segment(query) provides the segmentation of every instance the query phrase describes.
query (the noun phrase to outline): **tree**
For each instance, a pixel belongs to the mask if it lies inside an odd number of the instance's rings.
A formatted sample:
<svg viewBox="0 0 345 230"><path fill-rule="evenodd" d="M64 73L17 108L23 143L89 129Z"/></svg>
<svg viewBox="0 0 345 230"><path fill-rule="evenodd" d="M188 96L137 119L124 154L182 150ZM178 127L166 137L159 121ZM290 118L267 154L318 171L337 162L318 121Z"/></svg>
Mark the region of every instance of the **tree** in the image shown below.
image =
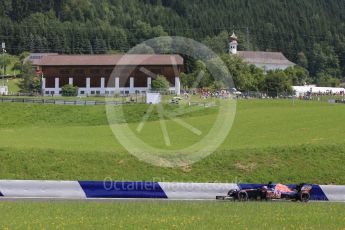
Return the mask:
<svg viewBox="0 0 345 230"><path fill-rule="evenodd" d="M313 48L312 55L312 60L310 64L311 74L315 77L320 74L324 74L333 76L334 77L340 77L340 69L338 56L336 54L333 47L326 45L315 44Z"/></svg>
<svg viewBox="0 0 345 230"><path fill-rule="evenodd" d="M155 51L155 53L163 54L168 53L172 53L172 38L168 37L161 37L160 39L156 39L147 41L148 45Z"/></svg>
<svg viewBox="0 0 345 230"><path fill-rule="evenodd" d="M22 63L20 61L16 61L13 65L13 70L18 71L22 71Z"/></svg>
<svg viewBox="0 0 345 230"><path fill-rule="evenodd" d="M338 87L340 84L340 80L329 75L324 74L320 74L319 76L318 74L317 85L317 86L322 87Z"/></svg>
<svg viewBox="0 0 345 230"><path fill-rule="evenodd" d="M28 38L29 40L29 46L30 52L34 52L35 50L35 39L32 33L31 32Z"/></svg>
<svg viewBox="0 0 345 230"><path fill-rule="evenodd" d="M335 43L335 49L338 56L339 57L340 65L342 73L342 77L345 78L345 35L341 36L342 35L336 35L335 38L336 42ZM344 28L345 30L345 25Z"/></svg>
<svg viewBox="0 0 345 230"><path fill-rule="evenodd" d="M268 95L274 97L279 96L279 93L291 93L292 91L292 85L291 81L284 72L285 71L278 70L276 71L269 71L265 79L265 86L264 88Z"/></svg>
<svg viewBox="0 0 345 230"><path fill-rule="evenodd" d="M91 44L90 40L86 39L84 39L82 46L83 53L88 54L93 54L94 52L93 53L93 48Z"/></svg>
<svg viewBox="0 0 345 230"><path fill-rule="evenodd" d="M78 94L78 87L68 84L66 85L65 85L61 88L62 92L62 96L77 96Z"/></svg>
<svg viewBox="0 0 345 230"><path fill-rule="evenodd" d="M305 68L298 66L293 66L295 67L290 67L288 68L284 71L285 73L292 82L293 85L296 86L301 86L309 84L311 84L313 80L309 75L309 73Z"/></svg>
<svg viewBox="0 0 345 230"><path fill-rule="evenodd" d="M131 32L132 37L131 40L133 45L135 45L139 44L144 41L155 37L166 36L168 35L164 30L162 26L159 26L153 27L148 23L139 20L134 23L134 29L132 34Z"/></svg>
<svg viewBox="0 0 345 230"><path fill-rule="evenodd" d="M35 36L34 48L34 52L39 53L45 52L44 51L44 47L42 39L40 36Z"/></svg>
<svg viewBox="0 0 345 230"><path fill-rule="evenodd" d="M208 87L214 83L214 79L211 75L209 70L207 68L205 63L199 60L195 62L195 69L192 73L186 74L188 73L183 73L181 76L181 82L183 87L187 89L202 88ZM206 64L210 66L215 65L216 67L216 63L215 63L210 62Z"/></svg>
<svg viewBox="0 0 345 230"><path fill-rule="evenodd" d="M5 70L6 73L7 68L10 64L11 62L10 55L6 54L4 56L0 55L0 73L2 74L6 74L2 71Z"/></svg>
<svg viewBox="0 0 345 230"><path fill-rule="evenodd" d="M168 0L138 0L132 1L112 0L0 0L0 35L4 37L9 53L18 54L24 51L44 50L52 52L80 54L95 51L103 53L109 50L117 50L126 52L132 47L148 39L155 37L168 35L189 37L204 43L218 53L227 53L229 35L234 29L239 39L239 50L245 50L249 41L250 50L273 51L281 51L292 61L307 69L315 80L318 73L324 73L339 78L345 76L345 30L344 17L345 5L342 0L328 0L326 4L315 4L315 0L293 1L284 1L270 0L264 1L217 0L199 1L197 5L194 1ZM185 69L188 74L196 70L188 63ZM168 46L159 44L157 51ZM95 37L100 39L96 46ZM86 41L90 41L93 49Z"/></svg>
<svg viewBox="0 0 345 230"><path fill-rule="evenodd" d="M41 79L40 77L36 75L35 71L32 67L32 63L29 61L23 65L22 76L22 80L20 85L21 91L21 92L28 93L39 93L41 90Z"/></svg>
<svg viewBox="0 0 345 230"><path fill-rule="evenodd" d="M302 67L306 69L308 68L308 60L305 54L303 53L305 52L299 52L297 55L297 64Z"/></svg>
<svg viewBox="0 0 345 230"><path fill-rule="evenodd" d="M190 88L191 84L189 82L189 75L185 73L181 73L181 84L184 89L186 89Z"/></svg>
<svg viewBox="0 0 345 230"><path fill-rule="evenodd" d="M55 0L54 3L54 9L56 13L56 17L59 19L62 19L62 10L66 0Z"/></svg>
<svg viewBox="0 0 345 230"><path fill-rule="evenodd" d="M245 91L256 91L260 90L260 86L262 81L263 81L264 75L263 71L260 69L252 65L250 65L245 62L244 62L242 58L236 55L231 55L225 54L221 56L221 58L225 64L229 71L229 72L233 79L235 86L238 90Z"/></svg>
<svg viewBox="0 0 345 230"><path fill-rule="evenodd" d="M206 46L215 52L221 54L226 53L228 49L229 35L230 34L226 31L222 31L220 34L214 37L206 37L206 38L203 42Z"/></svg>
<svg viewBox="0 0 345 230"><path fill-rule="evenodd" d="M143 43L141 44L140 44L131 49L130 53L135 54L153 54L155 53L153 48Z"/></svg>
<svg viewBox="0 0 345 230"><path fill-rule="evenodd" d="M157 78L152 81L151 88L153 91L166 92L169 90L170 84L166 78L166 77L162 75L158 75L155 77Z"/></svg>
<svg viewBox="0 0 345 230"><path fill-rule="evenodd" d="M106 41L105 43L104 39L95 38L93 41L93 49L94 53L99 54L105 54L107 52Z"/></svg>
<svg viewBox="0 0 345 230"><path fill-rule="evenodd" d="M24 63L24 60L31 54L28 52L24 52L19 55L19 60L15 62L13 66L13 70L16 70L22 72Z"/></svg>
<svg viewBox="0 0 345 230"><path fill-rule="evenodd" d="M19 55L19 59L22 64L26 58L30 56L30 53L28 52L23 52Z"/></svg>

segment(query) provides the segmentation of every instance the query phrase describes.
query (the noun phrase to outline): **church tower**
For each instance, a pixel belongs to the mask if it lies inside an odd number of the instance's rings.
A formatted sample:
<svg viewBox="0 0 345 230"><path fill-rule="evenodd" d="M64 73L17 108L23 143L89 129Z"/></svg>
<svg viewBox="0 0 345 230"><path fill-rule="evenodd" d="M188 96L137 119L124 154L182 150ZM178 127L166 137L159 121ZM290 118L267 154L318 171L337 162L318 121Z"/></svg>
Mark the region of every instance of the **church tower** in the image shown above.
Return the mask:
<svg viewBox="0 0 345 230"><path fill-rule="evenodd" d="M237 37L233 31L233 33L231 37L230 36L229 49L229 53L232 54L237 54L237 50L238 44Z"/></svg>

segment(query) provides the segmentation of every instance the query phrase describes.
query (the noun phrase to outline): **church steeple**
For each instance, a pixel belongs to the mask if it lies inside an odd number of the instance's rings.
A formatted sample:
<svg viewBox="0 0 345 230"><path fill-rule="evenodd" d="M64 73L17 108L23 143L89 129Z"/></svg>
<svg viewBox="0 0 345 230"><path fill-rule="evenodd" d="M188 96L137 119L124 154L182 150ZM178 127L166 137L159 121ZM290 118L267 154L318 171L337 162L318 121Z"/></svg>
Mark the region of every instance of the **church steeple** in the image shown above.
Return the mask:
<svg viewBox="0 0 345 230"><path fill-rule="evenodd" d="M237 48L238 44L237 37L233 31L233 33L231 37L230 36L229 47L229 53L232 54L237 54Z"/></svg>

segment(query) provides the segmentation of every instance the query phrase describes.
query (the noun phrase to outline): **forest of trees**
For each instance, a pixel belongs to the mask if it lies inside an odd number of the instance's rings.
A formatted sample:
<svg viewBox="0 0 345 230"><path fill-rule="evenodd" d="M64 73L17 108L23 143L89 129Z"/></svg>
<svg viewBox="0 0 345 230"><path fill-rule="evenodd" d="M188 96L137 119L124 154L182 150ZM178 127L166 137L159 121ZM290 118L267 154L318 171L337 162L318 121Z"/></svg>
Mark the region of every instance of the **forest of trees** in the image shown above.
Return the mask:
<svg viewBox="0 0 345 230"><path fill-rule="evenodd" d="M124 52L144 40L161 35L176 35L189 37L204 43L220 54L227 52L227 43L229 35L233 30L238 34L240 41L240 50L282 51L292 61L307 69L315 82L322 82L330 77L341 80L345 75L345 0L265 0L261 1L251 0L0 0L0 40L6 42L8 52L17 55L25 51L38 52L50 52L84 54L92 53L97 54L112 52ZM186 67L191 73L196 69Z"/></svg>

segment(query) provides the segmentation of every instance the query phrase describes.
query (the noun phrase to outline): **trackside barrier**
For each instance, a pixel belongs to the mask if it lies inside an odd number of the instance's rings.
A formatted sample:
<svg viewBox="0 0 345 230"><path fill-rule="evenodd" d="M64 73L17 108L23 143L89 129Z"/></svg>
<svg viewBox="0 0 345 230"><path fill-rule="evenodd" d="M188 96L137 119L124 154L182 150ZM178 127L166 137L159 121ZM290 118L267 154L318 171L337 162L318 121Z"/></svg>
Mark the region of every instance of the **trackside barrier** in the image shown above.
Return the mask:
<svg viewBox="0 0 345 230"><path fill-rule="evenodd" d="M10 180L0 180L0 192L4 197L15 198L61 198L80 199L84 199L86 198L85 194L77 181L30 181L16 180L18 181Z"/></svg>
<svg viewBox="0 0 345 230"><path fill-rule="evenodd" d="M111 101L97 101L77 100L69 100L49 99L41 99L21 98L12 98L0 97L0 102L3 102L7 103L11 102L16 103L27 103L42 104L46 104L65 105L119 105L128 104L131 102Z"/></svg>
<svg viewBox="0 0 345 230"><path fill-rule="evenodd" d="M4 198L61 198L66 199L115 198L119 199L123 198L136 199L144 198L151 199L199 200L212 200L219 196L226 195L230 189L238 189L259 188L263 184L236 184L214 183L179 183L157 182L124 182L102 181L41 181L19 180L0 180L0 200ZM345 186L331 185L313 185L311 196L311 200L336 201L340 201L345 202Z"/></svg>

